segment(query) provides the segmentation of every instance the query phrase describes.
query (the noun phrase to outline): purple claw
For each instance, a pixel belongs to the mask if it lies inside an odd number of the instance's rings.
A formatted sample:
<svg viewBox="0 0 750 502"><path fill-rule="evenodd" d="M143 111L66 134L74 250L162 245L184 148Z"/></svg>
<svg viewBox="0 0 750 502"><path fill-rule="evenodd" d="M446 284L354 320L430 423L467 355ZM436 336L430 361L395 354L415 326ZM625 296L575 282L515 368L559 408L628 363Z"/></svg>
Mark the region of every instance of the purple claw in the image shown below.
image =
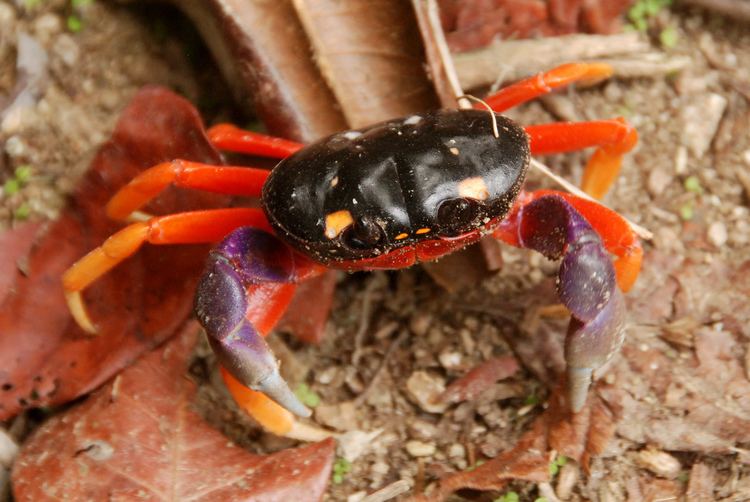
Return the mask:
<svg viewBox="0 0 750 502"><path fill-rule="evenodd" d="M294 260L290 250L270 234L252 228L240 228L232 233L210 253L208 263L197 289L195 304L196 315L206 331L211 346L221 364L238 380L251 389L262 392L287 410L301 417L308 417L312 413L296 397L280 374L278 363L264 338L245 317L248 306L246 290L253 285L263 283L287 283L294 280Z"/></svg>
<svg viewBox="0 0 750 502"><path fill-rule="evenodd" d="M558 278L558 293L561 300L572 313L565 344L565 356L567 364L569 406L573 412L579 412L584 406L594 370L602 366L619 350L624 338L625 303L617 284L613 265L598 235L587 221L566 200L556 196L544 196L524 207L520 232L524 247L532 248L553 259L563 257Z"/></svg>

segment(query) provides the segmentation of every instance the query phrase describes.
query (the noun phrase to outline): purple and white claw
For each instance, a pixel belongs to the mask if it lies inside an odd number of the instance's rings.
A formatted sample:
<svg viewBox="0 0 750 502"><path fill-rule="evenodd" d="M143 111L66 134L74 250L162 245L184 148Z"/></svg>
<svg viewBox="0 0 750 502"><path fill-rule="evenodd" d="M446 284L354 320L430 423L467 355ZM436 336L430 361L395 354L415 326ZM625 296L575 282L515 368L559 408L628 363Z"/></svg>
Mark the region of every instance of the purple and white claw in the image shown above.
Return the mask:
<svg viewBox="0 0 750 502"><path fill-rule="evenodd" d="M248 286L261 283L287 283L294 280L294 261L290 250L276 238L260 230L249 228L241 228L234 231L210 253L206 269L198 285L195 302L195 311L208 336L209 342L221 365L225 368L239 381L251 389L262 392L280 405L296 415L303 417L310 417L311 411L299 401L279 372L279 365L265 339L245 317L248 306L246 291Z"/></svg>
<svg viewBox="0 0 750 502"><path fill-rule="evenodd" d="M606 363L619 349L623 343L626 308L623 296L617 285L615 272L611 260L598 235L580 213L561 197L551 195L540 198L526 206L523 210L520 234L523 246L534 249L552 259L563 258L559 272L557 288L560 299L572 313L565 343L565 357L567 365L567 382L568 402L572 412L579 412L584 406L594 371Z"/></svg>

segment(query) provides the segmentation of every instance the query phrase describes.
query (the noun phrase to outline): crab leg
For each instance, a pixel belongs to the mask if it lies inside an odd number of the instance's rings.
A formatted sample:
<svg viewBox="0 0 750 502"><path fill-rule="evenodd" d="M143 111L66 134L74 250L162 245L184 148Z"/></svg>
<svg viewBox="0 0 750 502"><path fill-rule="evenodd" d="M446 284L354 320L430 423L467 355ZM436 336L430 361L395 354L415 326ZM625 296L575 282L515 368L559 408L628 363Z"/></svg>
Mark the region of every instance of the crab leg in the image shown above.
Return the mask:
<svg viewBox="0 0 750 502"><path fill-rule="evenodd" d="M252 155L282 159L294 153L305 145L285 139L243 130L231 124L219 124L210 128L207 133L210 141L219 149Z"/></svg>
<svg viewBox="0 0 750 502"><path fill-rule="evenodd" d="M558 87L565 86L578 81L596 81L605 79L612 75L612 69L610 65L602 63L569 63L520 81L504 88L484 99L489 106L497 112L502 112L547 93ZM480 104L477 108L481 108Z"/></svg>
<svg viewBox="0 0 750 502"><path fill-rule="evenodd" d="M565 343L565 352L569 406L574 413L580 411L584 406L594 370L606 363L619 349L623 341L624 333L625 306L623 296L617 285L615 270L601 239L593 227L567 199L554 194L543 194L537 197L527 197L516 205L509 218L505 220L495 236L511 244L536 250L551 259L562 258L557 289L561 300L572 314Z"/></svg>
<svg viewBox="0 0 750 502"><path fill-rule="evenodd" d="M232 195L258 196L261 192L263 184L268 176L269 170L246 167L220 166L183 160L175 160L159 164L142 172L119 190L110 200L106 207L107 216L116 220L125 220L133 213L149 202L170 185Z"/></svg>
<svg viewBox="0 0 750 502"><path fill-rule="evenodd" d="M85 331L94 334L97 330L87 313L81 295L83 290L118 264L137 252L141 245L147 242L154 244L179 244L216 242L238 227L249 225L270 230L270 226L262 210L254 208L231 208L188 212L153 218L146 222L140 222L129 225L111 236L102 244L74 263L61 277L67 302L74 318Z"/></svg>
<svg viewBox="0 0 750 502"><path fill-rule="evenodd" d="M582 180L582 189L597 199L603 197L619 174L623 156L635 147L638 137L636 130L622 118L618 119L572 123L554 123L528 126L524 127L530 138L530 147L533 154L544 154L568 152L594 146L598 147L587 163Z"/></svg>
<svg viewBox="0 0 750 502"><path fill-rule="evenodd" d="M257 229L243 227L232 232L210 253L206 269L199 283L196 294L195 311L208 336L210 344L219 361L231 376L225 375L225 379L236 400L268 429L285 431L275 421L285 419L281 410L262 411L265 406L262 397L238 387L234 380L255 391L265 394L282 407L299 416L307 417L311 413L296 397L280 374L278 364L263 336L276 324L291 300L295 283L320 274L324 271L323 267L297 254L273 235Z"/></svg>

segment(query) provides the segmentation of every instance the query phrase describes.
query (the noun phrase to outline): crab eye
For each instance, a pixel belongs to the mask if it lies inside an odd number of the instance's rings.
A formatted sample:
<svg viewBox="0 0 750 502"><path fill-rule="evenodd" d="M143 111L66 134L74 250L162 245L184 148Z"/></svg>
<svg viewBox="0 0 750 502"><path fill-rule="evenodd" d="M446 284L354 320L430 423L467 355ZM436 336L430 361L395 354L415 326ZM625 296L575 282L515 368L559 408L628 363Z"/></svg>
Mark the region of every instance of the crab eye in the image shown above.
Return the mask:
<svg viewBox="0 0 750 502"><path fill-rule="evenodd" d="M481 211L481 207L479 202L473 199L465 198L454 198L443 201L438 208L437 214L438 232L440 235L452 237L470 231L475 226Z"/></svg>
<svg viewBox="0 0 750 502"><path fill-rule="evenodd" d="M379 244L384 238L384 232L380 225L371 219L363 216L362 218L355 220L355 222L344 230L341 237L342 242L346 247L356 250L364 250L371 249Z"/></svg>

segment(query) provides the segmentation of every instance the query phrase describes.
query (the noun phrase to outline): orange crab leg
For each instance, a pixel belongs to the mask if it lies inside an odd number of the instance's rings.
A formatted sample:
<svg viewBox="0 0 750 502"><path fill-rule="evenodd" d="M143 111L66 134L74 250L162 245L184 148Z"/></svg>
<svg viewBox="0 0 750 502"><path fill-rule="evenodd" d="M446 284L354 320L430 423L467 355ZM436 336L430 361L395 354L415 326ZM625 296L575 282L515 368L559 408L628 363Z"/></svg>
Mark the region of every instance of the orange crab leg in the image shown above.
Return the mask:
<svg viewBox="0 0 750 502"><path fill-rule="evenodd" d="M96 333L97 329L87 314L81 295L81 291L118 264L134 254L144 243L161 244L184 244L217 242L233 230L242 226L250 226L272 232L270 226L262 210L255 208L231 208L188 212L153 218L146 222L140 222L129 225L111 236L102 244L77 261L63 274L62 281L65 295L73 317L84 330L90 333Z"/></svg>
<svg viewBox="0 0 750 502"><path fill-rule="evenodd" d="M219 149L259 156L275 158L284 158L296 152L305 145L284 139L244 130L230 124L219 124L208 129L209 140Z"/></svg>
<svg viewBox="0 0 750 502"><path fill-rule="evenodd" d="M159 164L142 172L123 187L111 198L106 208L106 212L109 217L116 220L125 220L134 212L141 208L170 185L224 194L251 196L259 196L263 185L269 174L268 170L249 167L220 166L183 160L174 160Z"/></svg>
<svg viewBox="0 0 750 502"><path fill-rule="evenodd" d="M612 75L612 68L608 64L600 63L569 63L557 67L551 70L520 81L504 88L483 100L496 112L502 112L520 104L552 91L553 89L579 81L596 81L605 79ZM481 109L481 104L476 106Z"/></svg>
<svg viewBox="0 0 750 502"><path fill-rule="evenodd" d="M617 119L572 123L554 123L528 126L524 127L530 138L530 146L532 154L544 154L568 152L594 146L598 147L586 165L582 180L582 188L585 192L598 199L603 197L614 182L620 170L623 156L636 146L638 138L636 130L622 118Z"/></svg>
<svg viewBox="0 0 750 502"><path fill-rule="evenodd" d="M625 219L616 212L596 202L579 197L569 193L551 190L538 190L531 192L522 192L518 197L508 217L504 221L513 222L517 220L515 216L527 205L535 200L548 195L556 195L563 198L582 214L602 239L605 248L616 257L613 263L618 284L622 291L627 292L632 288L640 272L643 252L639 239ZM494 233L495 237L515 246L520 246L517 229L510 224L502 224Z"/></svg>

